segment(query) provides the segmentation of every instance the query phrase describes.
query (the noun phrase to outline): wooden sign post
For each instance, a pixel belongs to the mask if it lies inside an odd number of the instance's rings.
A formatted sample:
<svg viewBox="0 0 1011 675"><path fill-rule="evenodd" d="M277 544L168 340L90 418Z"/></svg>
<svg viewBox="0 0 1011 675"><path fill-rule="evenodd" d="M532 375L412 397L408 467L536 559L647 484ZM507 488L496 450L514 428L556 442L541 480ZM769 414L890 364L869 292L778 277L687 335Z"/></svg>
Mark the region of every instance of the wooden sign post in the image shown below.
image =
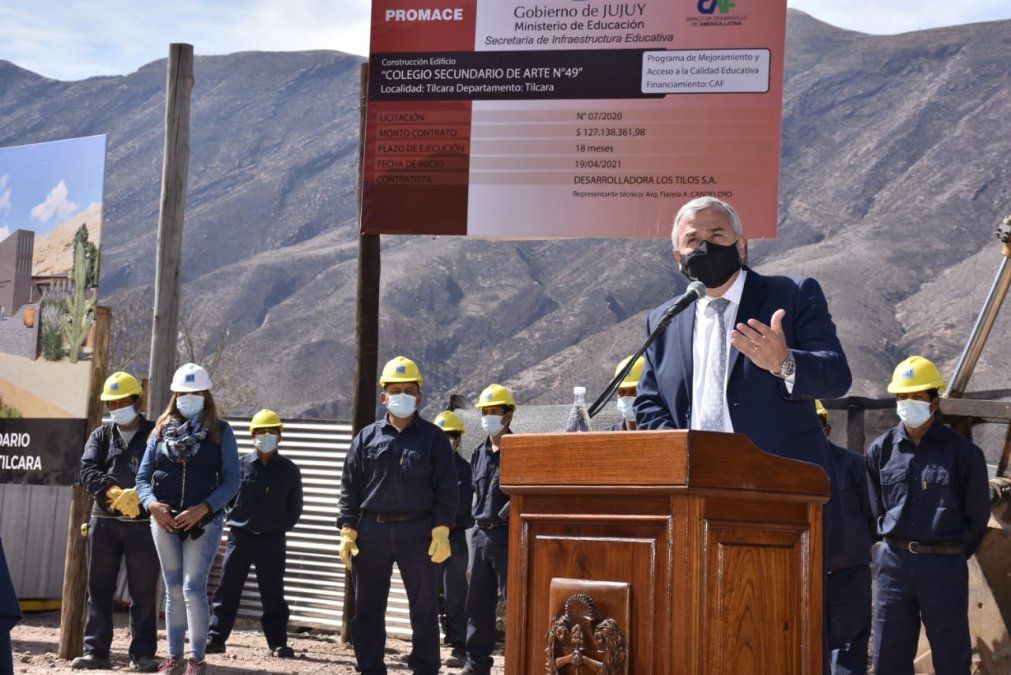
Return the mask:
<svg viewBox="0 0 1011 675"><path fill-rule="evenodd" d="M82 655L86 610L87 560L85 539L81 534L81 525L89 521L93 498L81 484L75 484L72 488L72 497L68 530L62 597L59 648L59 658L68 660ZM101 424L103 405L99 397L107 375L112 314L110 308L98 306L95 310L94 339L92 356L93 360L88 391L87 424L80 448L67 450L80 452L91 431Z"/></svg>

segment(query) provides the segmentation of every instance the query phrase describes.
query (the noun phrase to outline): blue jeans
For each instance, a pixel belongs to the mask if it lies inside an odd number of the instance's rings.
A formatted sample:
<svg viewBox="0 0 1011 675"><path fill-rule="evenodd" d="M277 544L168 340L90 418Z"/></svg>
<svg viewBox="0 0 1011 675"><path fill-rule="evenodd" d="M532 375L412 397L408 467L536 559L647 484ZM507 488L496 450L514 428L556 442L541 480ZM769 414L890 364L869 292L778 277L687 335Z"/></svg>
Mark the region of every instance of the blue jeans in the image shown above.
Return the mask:
<svg viewBox="0 0 1011 675"><path fill-rule="evenodd" d="M221 513L206 525L204 534L195 540L189 537L181 538L178 534L166 532L152 518L151 529L161 566L166 588L166 620L169 657L183 658L184 640L188 627L189 631L191 658L204 659L209 623L209 605L207 595L207 585L210 568L221 540L224 519Z"/></svg>

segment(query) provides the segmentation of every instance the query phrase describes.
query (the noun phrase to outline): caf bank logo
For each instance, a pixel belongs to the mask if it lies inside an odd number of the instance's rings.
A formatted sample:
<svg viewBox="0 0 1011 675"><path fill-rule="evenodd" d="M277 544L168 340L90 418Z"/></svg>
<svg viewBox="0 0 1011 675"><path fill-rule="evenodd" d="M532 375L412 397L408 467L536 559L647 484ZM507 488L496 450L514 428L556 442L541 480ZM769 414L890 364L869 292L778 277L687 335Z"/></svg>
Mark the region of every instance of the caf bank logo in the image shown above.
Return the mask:
<svg viewBox="0 0 1011 675"><path fill-rule="evenodd" d="M698 13L686 16L686 21L691 28L708 27L725 27L742 26L748 17L740 12L739 4L747 4L745 0L693 0L693 8Z"/></svg>
<svg viewBox="0 0 1011 675"><path fill-rule="evenodd" d="M735 7L736 3L729 0L698 0L697 7L700 14L710 15L718 10L720 14L727 14L731 8Z"/></svg>

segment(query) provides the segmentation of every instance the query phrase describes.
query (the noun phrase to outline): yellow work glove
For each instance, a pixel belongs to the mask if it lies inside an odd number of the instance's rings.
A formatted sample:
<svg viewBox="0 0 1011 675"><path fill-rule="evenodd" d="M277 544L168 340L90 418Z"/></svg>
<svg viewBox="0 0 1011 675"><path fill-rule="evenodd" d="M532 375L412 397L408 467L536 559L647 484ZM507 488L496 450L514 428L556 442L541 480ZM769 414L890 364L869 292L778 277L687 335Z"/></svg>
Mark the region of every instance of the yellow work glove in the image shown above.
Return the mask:
<svg viewBox="0 0 1011 675"><path fill-rule="evenodd" d="M107 501L111 508L111 504L122 494L123 489L118 486L114 486L107 489L106 495Z"/></svg>
<svg viewBox="0 0 1011 675"><path fill-rule="evenodd" d="M119 494L110 505L112 509L116 510L130 518L137 518L140 514L141 510L140 501L135 488L128 489L122 489Z"/></svg>
<svg viewBox="0 0 1011 675"><path fill-rule="evenodd" d="M449 540L450 529L446 526L438 526L432 529L432 539L428 553L432 561L437 564L446 561L451 555L451 548Z"/></svg>
<svg viewBox="0 0 1011 675"><path fill-rule="evenodd" d="M357 531L349 527L345 526L340 530L339 556L346 568L350 570L352 567L352 557L359 555L359 550L356 541L358 535Z"/></svg>

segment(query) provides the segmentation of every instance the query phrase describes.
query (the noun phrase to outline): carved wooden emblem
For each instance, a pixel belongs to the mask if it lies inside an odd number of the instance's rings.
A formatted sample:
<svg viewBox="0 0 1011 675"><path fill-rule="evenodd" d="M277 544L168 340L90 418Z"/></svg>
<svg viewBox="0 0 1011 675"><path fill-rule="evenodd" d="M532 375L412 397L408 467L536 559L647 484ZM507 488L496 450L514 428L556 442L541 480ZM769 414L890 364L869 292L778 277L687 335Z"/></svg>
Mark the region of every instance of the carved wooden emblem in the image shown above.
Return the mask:
<svg viewBox="0 0 1011 675"><path fill-rule="evenodd" d="M546 636L546 672L550 675L588 675L592 673L603 675L624 675L627 671L627 648L624 634L615 620L601 616L591 595L583 593L572 594L565 602L563 611L555 617Z"/></svg>

